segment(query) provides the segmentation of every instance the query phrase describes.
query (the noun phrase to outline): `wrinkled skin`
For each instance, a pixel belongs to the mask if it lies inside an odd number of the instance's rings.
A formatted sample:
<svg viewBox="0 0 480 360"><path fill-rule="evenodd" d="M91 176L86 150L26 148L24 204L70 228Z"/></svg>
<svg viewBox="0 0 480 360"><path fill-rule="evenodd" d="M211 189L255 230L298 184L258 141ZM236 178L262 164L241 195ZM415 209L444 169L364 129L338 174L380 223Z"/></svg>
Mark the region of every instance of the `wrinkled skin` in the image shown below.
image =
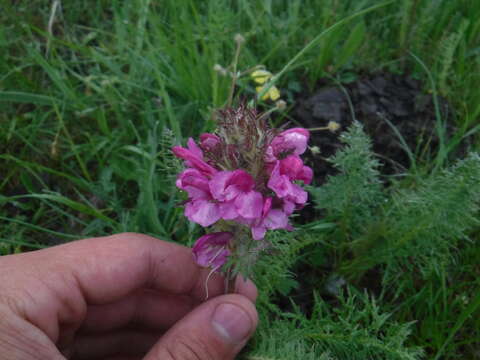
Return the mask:
<svg viewBox="0 0 480 360"><path fill-rule="evenodd" d="M208 284L210 299L205 302L205 280L209 272L195 264L190 249L139 234L122 234L107 237L82 240L43 250L0 258L0 358L20 360L41 359L144 359L181 360L233 359L250 337L257 324L257 314L255 309L256 287L249 281L237 280L236 294L224 295L224 279L218 274L213 275Z"/></svg>

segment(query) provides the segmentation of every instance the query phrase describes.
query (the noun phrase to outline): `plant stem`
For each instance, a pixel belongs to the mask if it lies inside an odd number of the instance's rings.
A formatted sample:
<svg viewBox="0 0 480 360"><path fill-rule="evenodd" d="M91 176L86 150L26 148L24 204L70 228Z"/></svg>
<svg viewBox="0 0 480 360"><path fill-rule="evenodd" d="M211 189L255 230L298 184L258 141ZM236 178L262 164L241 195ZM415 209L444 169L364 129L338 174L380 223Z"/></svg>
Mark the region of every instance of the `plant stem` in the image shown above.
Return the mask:
<svg viewBox="0 0 480 360"><path fill-rule="evenodd" d="M232 64L232 70L231 77L232 75L232 80L229 92L229 95L227 103L227 107L231 107L232 104L235 87L238 77L237 70L238 62L242 44L241 42L237 42L237 43L234 60Z"/></svg>

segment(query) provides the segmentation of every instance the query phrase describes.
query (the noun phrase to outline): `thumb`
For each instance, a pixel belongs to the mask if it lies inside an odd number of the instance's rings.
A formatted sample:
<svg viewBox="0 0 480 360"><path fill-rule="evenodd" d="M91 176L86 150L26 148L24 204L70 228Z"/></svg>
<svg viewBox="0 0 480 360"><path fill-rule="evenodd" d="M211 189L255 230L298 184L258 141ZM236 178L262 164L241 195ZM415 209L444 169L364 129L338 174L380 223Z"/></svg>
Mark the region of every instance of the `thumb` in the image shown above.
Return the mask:
<svg viewBox="0 0 480 360"><path fill-rule="evenodd" d="M244 296L236 294L230 294L214 298L200 305L172 327L147 354L144 360L224 360L233 359L246 343L256 328L258 320L257 312L252 302Z"/></svg>

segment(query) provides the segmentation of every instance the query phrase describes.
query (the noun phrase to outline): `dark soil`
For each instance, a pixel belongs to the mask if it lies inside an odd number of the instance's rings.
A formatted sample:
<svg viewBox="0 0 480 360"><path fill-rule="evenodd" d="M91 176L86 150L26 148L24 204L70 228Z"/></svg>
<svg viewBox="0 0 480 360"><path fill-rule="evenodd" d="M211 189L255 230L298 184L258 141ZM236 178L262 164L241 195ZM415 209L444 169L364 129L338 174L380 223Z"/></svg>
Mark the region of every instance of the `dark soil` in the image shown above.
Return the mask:
<svg viewBox="0 0 480 360"><path fill-rule="evenodd" d="M332 165L324 160L333 155L342 145L338 137L339 133L349 127L354 118L362 123L366 132L372 139L373 149L382 165L381 170L382 174L387 175L403 173L410 167L410 161L399 137L391 125L397 129L412 152L419 158L426 158L437 150L439 142L436 130L436 120L433 96L425 91L421 82L408 76L386 73L368 74L354 82L340 86L329 85L328 81L320 81L317 89L312 93L303 93L296 99L297 103L292 114L293 119L306 128L326 127L329 121L337 122L341 127L335 134L327 130L312 131L310 145L318 147L321 152L314 154L310 151L306 154L307 162L314 170L316 186L325 182L326 176L335 173ZM439 98L440 110L443 120L448 117L449 107L445 100ZM447 126L447 134L455 132L453 126Z"/></svg>

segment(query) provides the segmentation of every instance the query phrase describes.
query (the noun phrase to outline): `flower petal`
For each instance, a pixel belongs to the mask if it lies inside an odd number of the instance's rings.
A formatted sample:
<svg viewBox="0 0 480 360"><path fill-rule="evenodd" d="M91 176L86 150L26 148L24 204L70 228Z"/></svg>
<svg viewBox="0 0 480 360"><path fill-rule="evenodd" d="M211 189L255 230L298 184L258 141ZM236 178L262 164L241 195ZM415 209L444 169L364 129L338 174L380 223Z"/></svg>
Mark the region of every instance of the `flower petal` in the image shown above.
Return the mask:
<svg viewBox="0 0 480 360"><path fill-rule="evenodd" d="M292 199L296 204L302 205L306 203L308 199L308 193L304 190L298 185L296 184L292 184L291 190L288 197Z"/></svg>
<svg viewBox="0 0 480 360"><path fill-rule="evenodd" d="M291 183L287 175L280 175L280 163L278 160L273 170L269 180L267 184L268 188L269 188L275 192L277 196L281 198L286 197L290 193L291 189Z"/></svg>
<svg viewBox="0 0 480 360"><path fill-rule="evenodd" d="M195 169L189 168L180 173L178 177L176 182L176 186L181 189L187 191L191 199L196 199L205 198L203 199L211 198L209 189L208 180L201 172Z"/></svg>
<svg viewBox="0 0 480 360"><path fill-rule="evenodd" d="M272 206L272 198L270 197L266 197L268 198L265 198L262 210L262 217L263 219L267 215L270 210Z"/></svg>
<svg viewBox="0 0 480 360"><path fill-rule="evenodd" d="M285 199L283 203L282 209L284 213L286 213L288 216L292 214L296 207L296 206L295 202Z"/></svg>
<svg viewBox="0 0 480 360"><path fill-rule="evenodd" d="M220 219L220 213L218 205L207 200L200 199L198 200L194 200L187 203L185 209L185 215L191 221L199 224L204 227L210 226Z"/></svg>
<svg viewBox="0 0 480 360"><path fill-rule="evenodd" d="M237 209L239 215L247 219L253 219L260 218L262 213L263 203L263 196L259 192L255 191L249 191L251 192L240 194L235 200L235 205Z"/></svg>
<svg viewBox="0 0 480 360"><path fill-rule="evenodd" d="M256 70L251 73L251 76L254 81L259 84L263 84L269 80L272 76L272 72L271 74L269 71L261 69L257 70Z"/></svg>
<svg viewBox="0 0 480 360"><path fill-rule="evenodd" d="M302 181L307 185L311 183L313 176L313 170L309 167L304 165L300 173L298 174L297 179Z"/></svg>
<svg viewBox="0 0 480 360"><path fill-rule="evenodd" d="M171 149L174 155L186 161L186 165L194 168L200 171L205 175L212 176L219 171L214 168L208 164L201 158L195 155L196 150L193 152L189 149L184 148L180 146L176 146Z"/></svg>
<svg viewBox="0 0 480 360"><path fill-rule="evenodd" d="M296 180L298 176L301 172L303 168L303 162L298 155L290 155L284 159L280 160L280 174L288 176L290 180Z"/></svg>
<svg viewBox="0 0 480 360"><path fill-rule="evenodd" d="M267 216L264 221L264 225L269 229L273 230L278 229L286 229L288 226L288 217L282 210L278 209L272 209Z"/></svg>
<svg viewBox="0 0 480 360"><path fill-rule="evenodd" d="M209 151L213 151L220 143L220 138L216 135L209 133L204 133L200 135L200 145L203 150Z"/></svg>
<svg viewBox="0 0 480 360"><path fill-rule="evenodd" d="M198 157L199 159L203 160L203 153L199 146L197 145L193 139L193 138L190 137L187 142L188 151L189 150L190 150L194 156Z"/></svg>
<svg viewBox="0 0 480 360"><path fill-rule="evenodd" d="M275 101L279 99L280 97L280 93L279 89L275 86L273 84L268 91L268 95L271 100Z"/></svg>
<svg viewBox="0 0 480 360"><path fill-rule="evenodd" d="M238 217L239 215L236 207L234 203L235 202L224 202L219 204L219 208L220 212L222 218L226 220L232 220Z"/></svg>
<svg viewBox="0 0 480 360"><path fill-rule="evenodd" d="M255 184L252 176L243 170L238 170L232 171L222 171L217 173L212 179L209 184L210 190L215 199L221 201L231 201L241 194L252 190Z"/></svg>
<svg viewBox="0 0 480 360"><path fill-rule="evenodd" d="M282 132L277 136L273 139L270 145L274 154L277 159L284 153L292 153L295 155L299 155L305 152L307 145L309 137L309 131L303 128L293 128Z"/></svg>
<svg viewBox="0 0 480 360"><path fill-rule="evenodd" d="M224 201L226 196L225 191L225 189L227 185L227 183L232 176L233 171L221 171L219 172L213 176L209 183L209 187L212 194L213 198L220 201Z"/></svg>
<svg viewBox="0 0 480 360"><path fill-rule="evenodd" d="M197 240L192 250L195 260L200 266L209 267L216 269L220 268L227 260L230 253L228 249L228 243L231 239L233 235L228 232L218 232L204 235Z"/></svg>
<svg viewBox="0 0 480 360"><path fill-rule="evenodd" d="M262 225L256 226L251 228L251 230L252 236L254 240L262 240L264 237L266 233L266 227Z"/></svg>

